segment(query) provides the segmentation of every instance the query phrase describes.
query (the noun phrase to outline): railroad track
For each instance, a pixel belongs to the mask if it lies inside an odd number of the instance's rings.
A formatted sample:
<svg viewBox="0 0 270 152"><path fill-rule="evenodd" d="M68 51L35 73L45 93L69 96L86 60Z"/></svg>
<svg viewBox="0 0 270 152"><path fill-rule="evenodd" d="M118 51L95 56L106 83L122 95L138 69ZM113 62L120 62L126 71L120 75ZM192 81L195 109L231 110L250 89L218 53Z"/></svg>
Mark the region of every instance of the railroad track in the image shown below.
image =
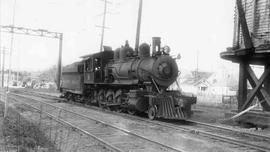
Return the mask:
<svg viewBox="0 0 270 152"><path fill-rule="evenodd" d="M222 126L210 124L196 121L190 120L187 121L190 123L196 125L196 127L200 127L207 128L214 130L221 130L225 131L232 132L235 134L237 134L251 137L252 138L256 138L264 140L268 142L270 142L270 138L269 136L261 135L245 131L241 131L233 128L230 128Z"/></svg>
<svg viewBox="0 0 270 152"><path fill-rule="evenodd" d="M171 147L165 144L149 139L148 138L125 129L91 117L72 111L47 103L42 102L43 108L43 114L44 113L52 118L57 121L73 127L97 140L114 151L122 152L127 151L156 151L169 152L174 151L179 152L183 151L178 148ZM18 97L19 95L22 104L26 105L35 109L41 111L41 106L34 102L37 99L34 99L29 96L20 95L10 93L13 95ZM73 123L71 118L64 118L64 113L72 114L76 116L82 118L81 123L79 124L84 124L83 127L77 124ZM18 102L18 98L14 97L8 97L11 99ZM59 111L60 109L62 114L61 118L58 117ZM32 101L28 102L30 98ZM112 139L118 139L114 141ZM55 109L54 111L51 109Z"/></svg>
<svg viewBox="0 0 270 152"><path fill-rule="evenodd" d="M209 138L219 141L225 142L234 145L241 147L247 147L250 149L264 151L270 151L270 149L269 144L265 144L270 142L270 137L258 135L256 134L245 132L221 126L218 126L204 123L192 121L187 121L190 125L186 126L182 124L181 126L179 122L170 122L152 121L148 119L134 116L126 114L108 111L104 111L107 113L112 113L116 115L120 115L135 120L149 123L177 130L179 130L191 133ZM45 95L41 93L35 93L35 95L44 98L49 95ZM96 110L101 110L100 108L94 107L87 107ZM56 97L50 96L51 99L57 99Z"/></svg>

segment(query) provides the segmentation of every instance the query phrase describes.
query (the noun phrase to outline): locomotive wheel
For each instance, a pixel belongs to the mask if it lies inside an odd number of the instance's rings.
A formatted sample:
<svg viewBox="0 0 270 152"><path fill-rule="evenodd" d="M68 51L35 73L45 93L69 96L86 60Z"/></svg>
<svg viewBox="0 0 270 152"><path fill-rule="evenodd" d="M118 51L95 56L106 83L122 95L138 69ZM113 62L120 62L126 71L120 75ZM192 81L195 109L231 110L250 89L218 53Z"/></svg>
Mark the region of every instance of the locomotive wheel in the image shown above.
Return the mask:
<svg viewBox="0 0 270 152"><path fill-rule="evenodd" d="M148 117L150 120L154 120L156 117L157 112L157 108L154 104L154 106L151 106L148 111Z"/></svg>
<svg viewBox="0 0 270 152"><path fill-rule="evenodd" d="M128 109L127 113L128 111L128 114L135 115L137 113L135 112L137 111L133 110Z"/></svg>
<svg viewBox="0 0 270 152"><path fill-rule="evenodd" d="M82 100L80 95L74 95L74 99L76 103L77 102L82 103L83 100Z"/></svg>
<svg viewBox="0 0 270 152"><path fill-rule="evenodd" d="M120 106L118 106L113 109L113 110L120 113L124 110L120 107Z"/></svg>
<svg viewBox="0 0 270 152"><path fill-rule="evenodd" d="M122 112L122 110L121 106L117 106L113 109L117 112ZM121 95L120 95L116 97L115 100L116 103L121 103Z"/></svg>
<svg viewBox="0 0 270 152"><path fill-rule="evenodd" d="M109 104L112 103L114 103L114 92L111 90L110 90L106 91L105 99L106 98L105 102ZM110 110L112 111L114 108L110 106L106 105L105 109Z"/></svg>
<svg viewBox="0 0 270 152"><path fill-rule="evenodd" d="M70 93L68 93L67 98L68 102L73 101L73 95Z"/></svg>
<svg viewBox="0 0 270 152"><path fill-rule="evenodd" d="M115 102L120 104L121 102L122 104L122 90L120 89L116 91L115 96Z"/></svg>
<svg viewBox="0 0 270 152"><path fill-rule="evenodd" d="M106 106L103 108L111 111L113 110L112 107L108 106Z"/></svg>
<svg viewBox="0 0 270 152"><path fill-rule="evenodd" d="M121 104L122 103L123 93L122 95L122 91L123 90L119 89L115 92L115 103ZM123 110L124 109L120 106L117 106L113 109L118 112L122 112Z"/></svg>
<svg viewBox="0 0 270 152"><path fill-rule="evenodd" d="M105 91L104 90L100 90L98 94L98 103L99 107L103 108L104 107L101 102L104 102L105 98Z"/></svg>
<svg viewBox="0 0 270 152"><path fill-rule="evenodd" d="M109 103L114 103L114 92L112 90L108 90L106 94L106 102Z"/></svg>

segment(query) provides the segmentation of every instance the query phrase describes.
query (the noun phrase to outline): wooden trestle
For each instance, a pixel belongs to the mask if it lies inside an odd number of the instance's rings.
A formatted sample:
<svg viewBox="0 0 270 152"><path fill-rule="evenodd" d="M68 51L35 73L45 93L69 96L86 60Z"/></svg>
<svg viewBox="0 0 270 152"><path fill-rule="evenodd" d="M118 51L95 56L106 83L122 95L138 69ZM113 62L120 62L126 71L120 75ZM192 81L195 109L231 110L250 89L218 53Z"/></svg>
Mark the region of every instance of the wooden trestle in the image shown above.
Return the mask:
<svg viewBox="0 0 270 152"><path fill-rule="evenodd" d="M243 0L236 0L236 13L237 13L235 22L234 37L234 43L233 48L230 48L226 51L220 54L221 58L234 62L239 63L239 79L238 102L238 111L242 111L248 108L252 103L253 99L257 96L258 99L262 106L264 111L270 111L270 47L269 40L265 40L263 44L257 45L256 40L251 35L258 26L256 26L255 20L257 13L261 13L256 11L257 7L257 0L252 4L253 8L253 16L247 16L246 8L243 7ZM264 73L258 79L250 65L253 65L251 64L264 66ZM249 25L247 21L251 17L254 23ZM247 81L252 88L251 92L248 90ZM264 32L267 33L267 31Z"/></svg>
<svg viewBox="0 0 270 152"><path fill-rule="evenodd" d="M265 64L265 69L259 80L256 76L250 65L244 62L240 62L239 71L239 83L238 102L238 108L239 112L244 110L250 106L255 96L257 96L257 97L261 103L262 106L265 111L270 111L270 97L269 93L270 83L270 66L266 65ZM253 89L248 93L247 92L247 79Z"/></svg>

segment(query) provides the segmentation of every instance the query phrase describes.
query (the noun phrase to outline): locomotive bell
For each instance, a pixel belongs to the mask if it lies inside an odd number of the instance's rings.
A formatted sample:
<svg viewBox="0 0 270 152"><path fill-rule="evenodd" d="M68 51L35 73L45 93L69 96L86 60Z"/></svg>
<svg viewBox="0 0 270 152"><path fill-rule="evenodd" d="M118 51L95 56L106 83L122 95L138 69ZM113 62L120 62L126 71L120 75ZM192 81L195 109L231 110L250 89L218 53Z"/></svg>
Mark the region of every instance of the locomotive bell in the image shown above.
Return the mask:
<svg viewBox="0 0 270 152"><path fill-rule="evenodd" d="M119 60L121 48L117 48L114 52L114 60Z"/></svg>

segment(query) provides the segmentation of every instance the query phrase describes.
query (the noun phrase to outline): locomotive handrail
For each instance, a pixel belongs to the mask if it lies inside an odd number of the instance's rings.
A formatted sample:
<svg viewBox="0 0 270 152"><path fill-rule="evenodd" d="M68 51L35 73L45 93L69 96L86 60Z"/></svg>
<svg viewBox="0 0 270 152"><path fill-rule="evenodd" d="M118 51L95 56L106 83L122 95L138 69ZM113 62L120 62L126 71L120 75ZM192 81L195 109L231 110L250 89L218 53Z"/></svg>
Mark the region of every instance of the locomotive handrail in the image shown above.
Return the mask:
<svg viewBox="0 0 270 152"><path fill-rule="evenodd" d="M138 56L134 56L136 57L127 57L123 59L112 59L108 61L113 62L117 62L115 61L121 62L125 62L126 60L133 59L140 59L140 57Z"/></svg>
<svg viewBox="0 0 270 152"><path fill-rule="evenodd" d="M138 68L138 69L143 71L151 75L149 76L152 77L162 80L166 80L166 79L158 77L155 76L155 75L148 71L142 68Z"/></svg>
<svg viewBox="0 0 270 152"><path fill-rule="evenodd" d="M128 77L126 77L120 76L119 72L118 72L116 67L109 67L115 69L115 73L117 74L119 80L119 78L120 78L124 79L122 78L128 79Z"/></svg>
<svg viewBox="0 0 270 152"><path fill-rule="evenodd" d="M158 87L154 79L151 77L152 82L156 88L159 94L161 94L161 92Z"/></svg>

